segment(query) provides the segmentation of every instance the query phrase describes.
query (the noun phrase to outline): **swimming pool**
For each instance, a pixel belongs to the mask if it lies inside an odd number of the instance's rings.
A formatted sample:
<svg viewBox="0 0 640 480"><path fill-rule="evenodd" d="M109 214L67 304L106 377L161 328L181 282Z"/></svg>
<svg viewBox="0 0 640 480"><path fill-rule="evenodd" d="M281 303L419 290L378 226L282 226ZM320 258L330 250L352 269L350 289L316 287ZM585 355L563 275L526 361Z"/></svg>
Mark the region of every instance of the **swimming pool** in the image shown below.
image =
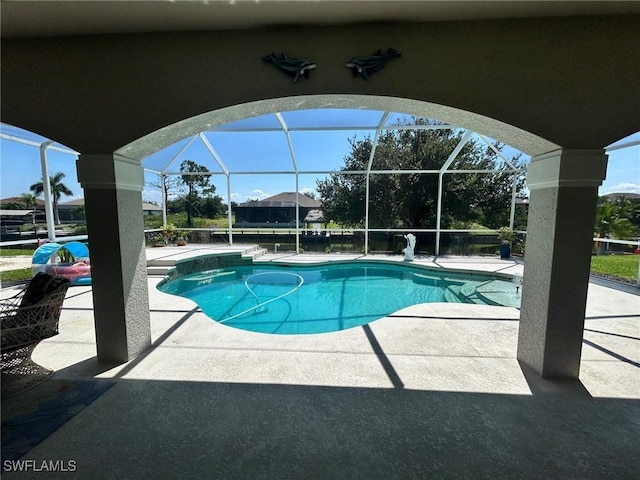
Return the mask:
<svg viewBox="0 0 640 480"><path fill-rule="evenodd" d="M499 281L495 276L484 274L461 273L415 267L405 264L378 263L365 261L351 262L334 262L326 264L278 264L241 266L215 269L163 280L158 286L159 291L192 299L206 315L224 325L258 332L276 334L303 334L328 332L347 329L369 323L411 305L436 302L462 302L484 303L473 295L476 289L467 287ZM465 288L474 292L464 293Z"/></svg>

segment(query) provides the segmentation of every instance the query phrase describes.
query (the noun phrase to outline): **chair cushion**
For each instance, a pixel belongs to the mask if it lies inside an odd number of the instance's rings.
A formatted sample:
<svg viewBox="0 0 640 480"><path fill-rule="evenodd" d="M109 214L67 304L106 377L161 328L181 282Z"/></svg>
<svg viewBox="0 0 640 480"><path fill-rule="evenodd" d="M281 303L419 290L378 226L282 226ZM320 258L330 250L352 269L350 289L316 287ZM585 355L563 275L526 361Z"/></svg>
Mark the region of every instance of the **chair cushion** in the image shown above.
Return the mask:
<svg viewBox="0 0 640 480"><path fill-rule="evenodd" d="M51 275L41 272L35 275L30 282L22 299L20 306L23 307L34 305L43 300L48 295L57 289L62 285L70 283L70 282L67 278Z"/></svg>

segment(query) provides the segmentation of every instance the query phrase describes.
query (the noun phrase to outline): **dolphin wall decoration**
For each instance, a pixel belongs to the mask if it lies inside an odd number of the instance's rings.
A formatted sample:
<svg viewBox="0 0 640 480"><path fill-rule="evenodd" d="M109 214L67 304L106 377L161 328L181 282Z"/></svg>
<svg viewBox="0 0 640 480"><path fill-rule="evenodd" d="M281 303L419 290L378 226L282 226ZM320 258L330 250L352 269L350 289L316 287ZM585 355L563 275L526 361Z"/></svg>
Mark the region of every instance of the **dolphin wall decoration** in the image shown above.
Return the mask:
<svg viewBox="0 0 640 480"><path fill-rule="evenodd" d="M401 53L390 47L384 55L380 49L374 55L354 57L345 64L346 68L351 68L354 76L360 75L364 79L368 80L370 74L380 69L390 60L395 57L399 57Z"/></svg>
<svg viewBox="0 0 640 480"><path fill-rule="evenodd" d="M282 52L282 55L279 59L274 53L261 57L264 61L273 63L278 69L293 77L293 82L296 83L301 76L308 78L310 70L314 69L318 66L309 60L302 58L289 58L285 52Z"/></svg>

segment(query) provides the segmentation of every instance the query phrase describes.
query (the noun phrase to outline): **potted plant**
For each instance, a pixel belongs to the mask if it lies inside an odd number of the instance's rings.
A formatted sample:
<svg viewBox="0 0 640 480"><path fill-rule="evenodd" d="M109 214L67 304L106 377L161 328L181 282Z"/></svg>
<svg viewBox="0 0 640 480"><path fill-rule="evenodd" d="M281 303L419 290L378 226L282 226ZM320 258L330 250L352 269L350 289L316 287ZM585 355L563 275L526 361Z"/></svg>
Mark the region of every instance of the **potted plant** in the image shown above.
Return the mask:
<svg viewBox="0 0 640 480"><path fill-rule="evenodd" d="M516 236L512 229L506 226L502 227L498 230L498 239L502 242L500 246L500 259L507 259L511 257L511 243L515 240Z"/></svg>
<svg viewBox="0 0 640 480"><path fill-rule="evenodd" d="M176 231L175 236L176 234L176 245L179 246L185 246L187 243L187 236L188 236L187 232L183 231Z"/></svg>
<svg viewBox="0 0 640 480"><path fill-rule="evenodd" d="M175 227L172 223L161 226L162 234L165 238L171 238L174 236L175 232Z"/></svg>
<svg viewBox="0 0 640 480"><path fill-rule="evenodd" d="M165 238L162 233L156 232L155 233L149 234L147 237L147 243L152 246L155 247L162 247L166 246L166 242Z"/></svg>

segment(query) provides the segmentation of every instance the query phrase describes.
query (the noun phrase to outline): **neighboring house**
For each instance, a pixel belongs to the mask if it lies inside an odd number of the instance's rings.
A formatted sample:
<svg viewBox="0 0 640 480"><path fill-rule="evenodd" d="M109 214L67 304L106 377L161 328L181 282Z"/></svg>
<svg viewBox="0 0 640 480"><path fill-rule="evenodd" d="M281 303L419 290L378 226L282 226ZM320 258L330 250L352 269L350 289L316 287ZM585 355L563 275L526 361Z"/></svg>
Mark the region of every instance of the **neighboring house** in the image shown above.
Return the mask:
<svg viewBox="0 0 640 480"><path fill-rule="evenodd" d="M5 235L8 234L20 234L21 228L24 224L33 224L43 219L43 212L38 210L18 209L0 209L0 233Z"/></svg>
<svg viewBox="0 0 640 480"><path fill-rule="evenodd" d="M162 207L158 205L151 203L143 202L142 207L144 217L145 216L161 216L162 214Z"/></svg>
<svg viewBox="0 0 640 480"><path fill-rule="evenodd" d="M59 217L61 222L81 222L85 221L84 210L84 198L67 202L59 203L58 206ZM9 197L7 198L0 199L0 208L5 209L23 209L27 208L22 197ZM36 205L35 209L44 216L45 206L45 201L39 198L36 201ZM45 221L39 214L37 220L39 222L43 222Z"/></svg>
<svg viewBox="0 0 640 480"><path fill-rule="evenodd" d="M84 198L78 199L66 202L58 203L58 208L59 218L61 222L82 222L86 221L85 213L84 208Z"/></svg>
<svg viewBox="0 0 640 480"><path fill-rule="evenodd" d="M296 227L296 192L284 192L277 195L258 201L251 201L240 204L235 209L235 227L258 227L262 226L273 227ZM316 222L321 221L320 202L303 194L299 193L298 198L300 226L307 222Z"/></svg>
<svg viewBox="0 0 640 480"><path fill-rule="evenodd" d="M61 222L82 222L86 221L84 206L84 199L80 198L75 200L59 203L58 208L59 215ZM0 199L0 208L13 210L20 209L25 209L24 200L20 197L11 197ZM143 215L162 216L162 207L151 203L143 202L142 205ZM36 199L36 209L39 213L36 219L39 222L44 222L44 201L40 199Z"/></svg>

